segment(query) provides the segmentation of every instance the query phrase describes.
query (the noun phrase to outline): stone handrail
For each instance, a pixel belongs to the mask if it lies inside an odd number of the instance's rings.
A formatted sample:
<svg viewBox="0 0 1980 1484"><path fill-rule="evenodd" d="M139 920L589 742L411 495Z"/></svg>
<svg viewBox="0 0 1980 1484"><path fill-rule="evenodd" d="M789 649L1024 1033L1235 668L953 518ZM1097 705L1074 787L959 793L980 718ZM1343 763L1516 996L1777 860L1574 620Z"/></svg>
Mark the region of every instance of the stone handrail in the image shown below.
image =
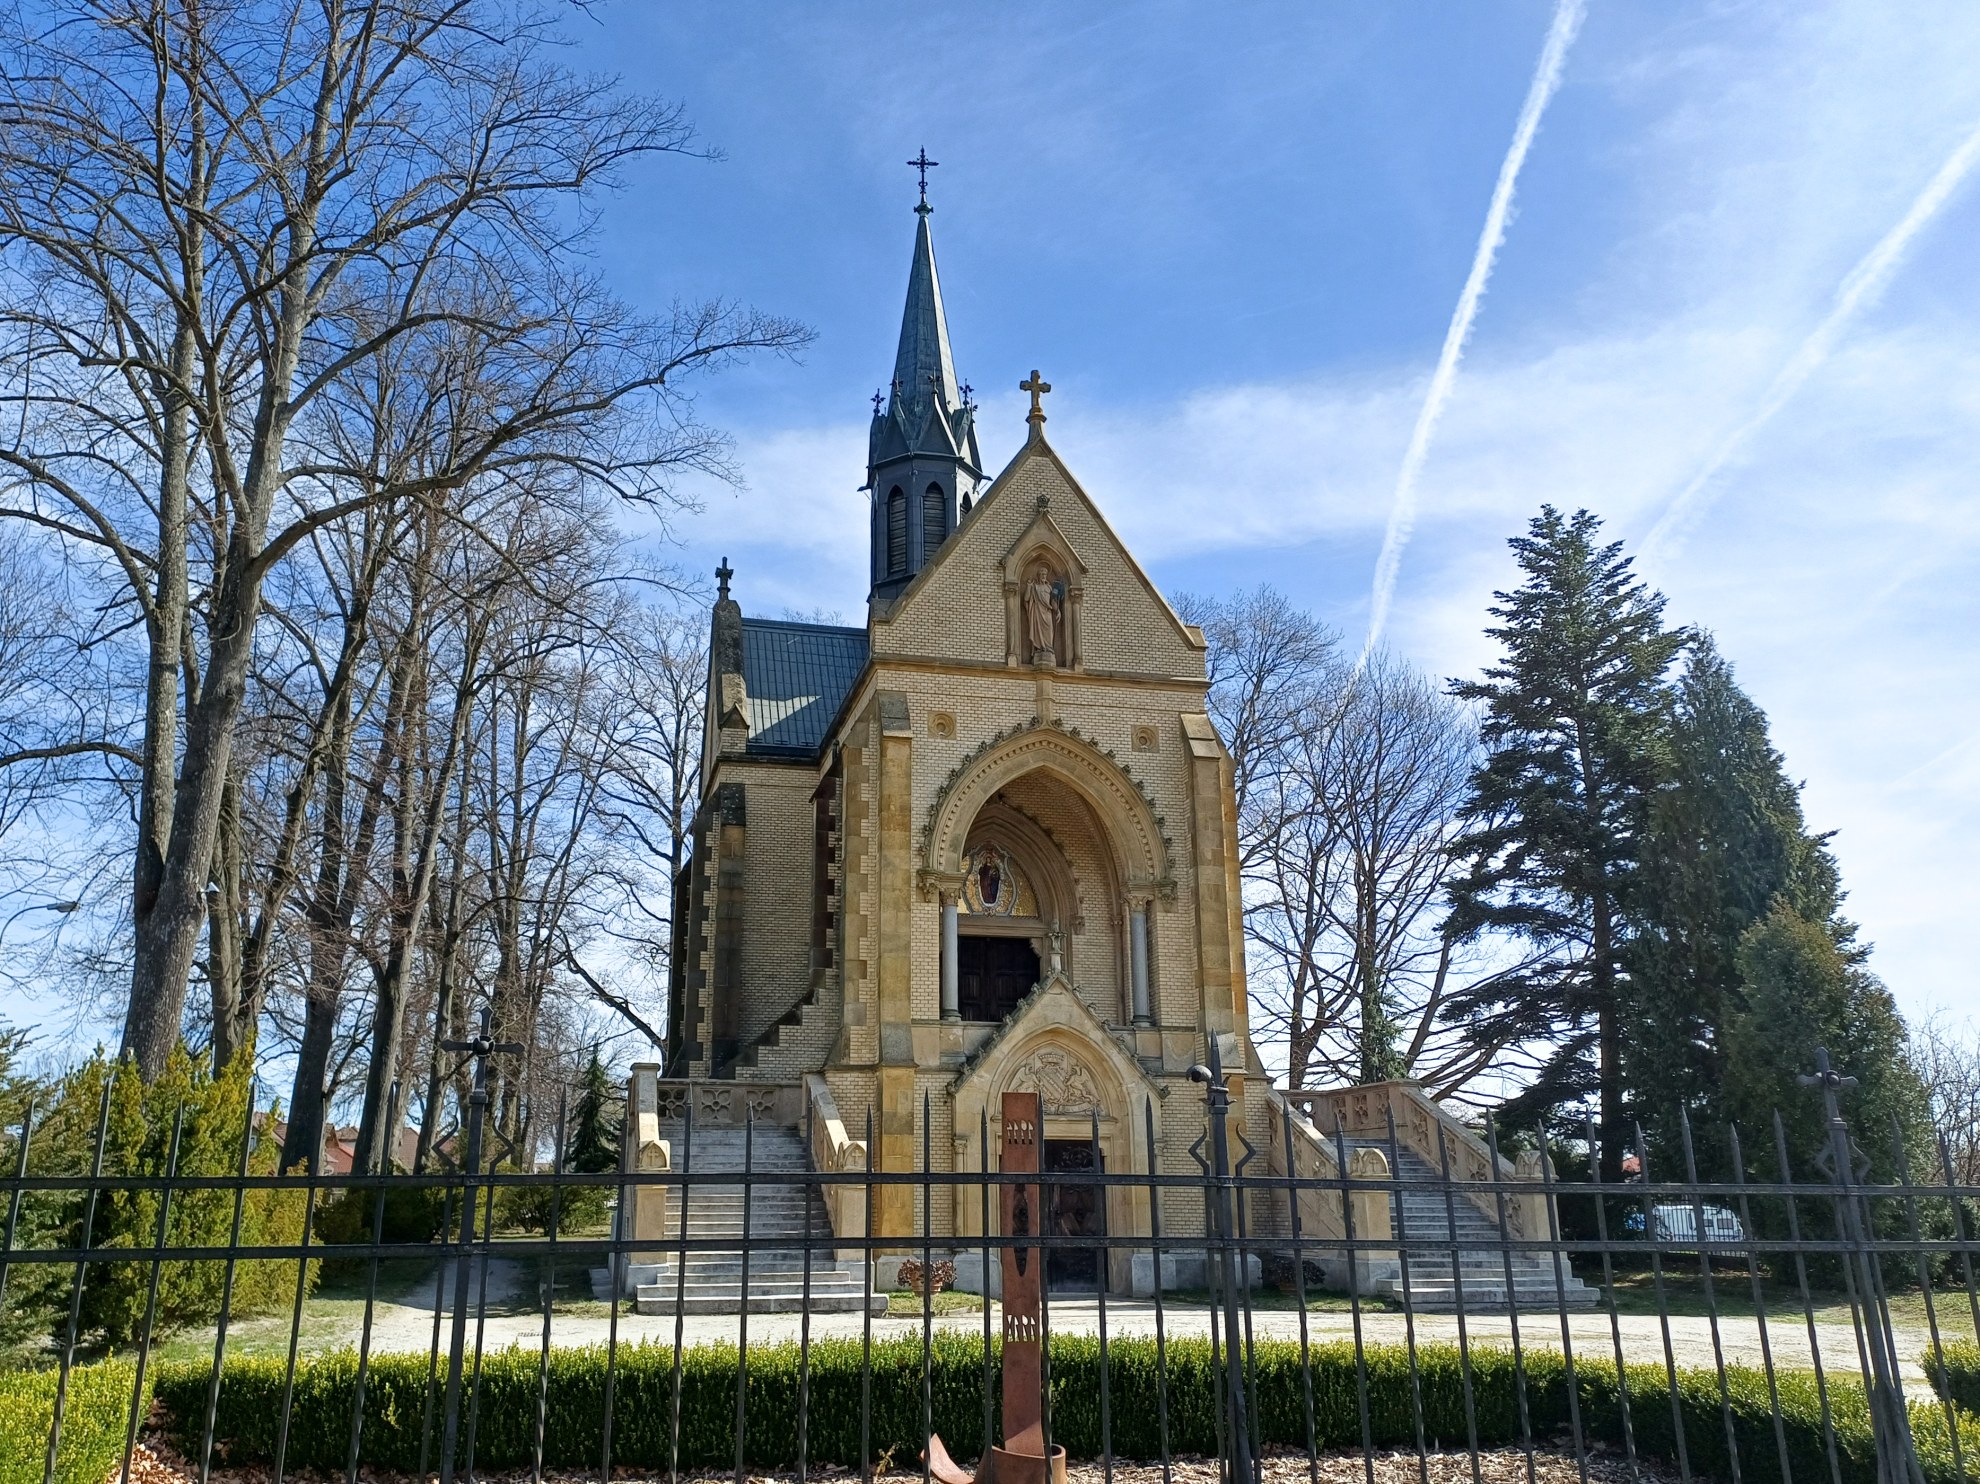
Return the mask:
<svg viewBox="0 0 1980 1484"><path fill-rule="evenodd" d="M1381 1278L1393 1276L1396 1268L1394 1249L1364 1245L1393 1239L1393 1221L1389 1192L1383 1188L1353 1193L1342 1183L1338 1151L1293 1101L1276 1089L1269 1089L1266 1101L1269 1137L1267 1171L1315 1182L1315 1187L1298 1189L1297 1204L1302 1254L1318 1259L1332 1282L1347 1283L1350 1271L1355 1290L1370 1293ZM1388 1158L1379 1148L1363 1147L1350 1152L1347 1175L1349 1181L1389 1181L1391 1173ZM1355 1247L1351 1254L1344 1249L1325 1250L1326 1241L1346 1239L1350 1214ZM1323 1250L1309 1253L1306 1244L1318 1241Z"/></svg>
<svg viewBox="0 0 1980 1484"><path fill-rule="evenodd" d="M621 1143L621 1169L628 1173L666 1173L671 1171L671 1142L662 1137L657 1063L635 1063L628 1082L624 1132ZM669 1189L665 1183L644 1183L623 1187L620 1192L618 1223L621 1236L635 1242L647 1240L659 1243L666 1231ZM635 1248L620 1259L620 1263L655 1260L657 1254Z"/></svg>
<svg viewBox="0 0 1980 1484"><path fill-rule="evenodd" d="M816 1072L804 1076L803 1089L810 1113L811 1140L810 1155L814 1170L825 1173L865 1172L869 1164L866 1141L850 1138L825 1078ZM821 1187L834 1235L843 1239L864 1237L865 1188L849 1183Z"/></svg>
<svg viewBox="0 0 1980 1484"><path fill-rule="evenodd" d="M663 1124L682 1122L691 1108L697 1126L740 1126L749 1119L795 1129L801 1123L804 1110L804 1090L795 1083L718 1079L664 1078L653 1077L656 1120Z"/></svg>
<svg viewBox="0 0 1980 1484"><path fill-rule="evenodd" d="M1305 1108L1314 1125L1323 1135L1338 1131L1357 1139L1388 1139L1392 1120L1396 1142L1422 1159L1434 1170L1444 1168L1465 1197L1495 1226L1501 1225L1500 1202L1503 1198L1506 1232L1514 1240L1551 1241L1556 1231L1544 1192L1536 1188L1532 1193L1463 1188L1475 1182L1520 1181L1540 1186L1543 1174L1537 1154L1510 1161L1499 1155L1495 1161L1490 1147L1413 1082L1393 1081L1345 1088L1283 1094L1289 1105Z"/></svg>

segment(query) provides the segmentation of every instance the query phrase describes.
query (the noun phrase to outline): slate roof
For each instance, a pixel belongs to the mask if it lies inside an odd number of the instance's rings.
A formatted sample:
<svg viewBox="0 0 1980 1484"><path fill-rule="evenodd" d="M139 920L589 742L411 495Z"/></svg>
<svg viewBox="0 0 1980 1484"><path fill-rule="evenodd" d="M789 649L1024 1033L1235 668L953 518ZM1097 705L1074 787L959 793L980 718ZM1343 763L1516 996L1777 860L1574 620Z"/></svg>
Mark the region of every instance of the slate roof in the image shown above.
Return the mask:
<svg viewBox="0 0 1980 1484"><path fill-rule="evenodd" d="M784 756L815 756L826 739L828 729L864 667L869 650L866 629L774 620L743 618L742 623L743 671L749 723L748 753Z"/></svg>

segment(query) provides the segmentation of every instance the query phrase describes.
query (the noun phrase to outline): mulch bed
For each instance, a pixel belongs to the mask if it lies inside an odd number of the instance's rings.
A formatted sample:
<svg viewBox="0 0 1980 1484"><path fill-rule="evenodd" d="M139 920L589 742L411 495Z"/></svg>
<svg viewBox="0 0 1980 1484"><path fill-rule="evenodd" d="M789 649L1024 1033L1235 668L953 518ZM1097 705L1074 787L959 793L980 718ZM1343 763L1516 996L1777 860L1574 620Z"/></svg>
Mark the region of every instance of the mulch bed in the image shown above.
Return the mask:
<svg viewBox="0 0 1980 1484"><path fill-rule="evenodd" d="M1552 1446L1534 1451L1530 1479L1527 1456L1516 1448L1482 1451L1474 1458L1468 1453L1431 1453L1422 1461L1412 1452L1378 1452L1366 1459L1359 1451L1324 1454L1317 1462L1317 1478L1326 1484L1400 1484L1440 1484L1582 1484L1582 1465L1570 1448ZM1654 1461L1642 1461L1633 1473L1620 1451L1592 1444L1585 1459L1587 1484L1677 1484L1677 1473ZM155 1434L131 1459L131 1484L193 1484L197 1467ZM1266 1484L1312 1484L1315 1469L1303 1453L1267 1455L1262 1470ZM1221 1472L1215 1459L1184 1457L1171 1461L1168 1484L1217 1484ZM1112 1467L1112 1484L1165 1484L1161 1465L1117 1460ZM210 1471L211 1484L266 1484L271 1472L265 1468L215 1468ZM1077 1462L1068 1467L1070 1484L1106 1484L1107 1474L1099 1462ZM835 1484L858 1478L857 1470L821 1467L807 1471L807 1481ZM734 1484L733 1471L682 1473L682 1484ZM370 1484L418 1484L409 1477L360 1467L360 1478ZM527 1472L478 1472L480 1484L528 1484ZM659 1484L668 1477L638 1469L614 1469L614 1479ZM795 1473L751 1473L747 1484L794 1484ZM342 1475L319 1476L292 1470L287 1477L299 1484L341 1484ZM588 1484L596 1475L545 1473L544 1484ZM878 1476L912 1484L920 1470L893 1466ZM115 1470L105 1484L119 1484Z"/></svg>

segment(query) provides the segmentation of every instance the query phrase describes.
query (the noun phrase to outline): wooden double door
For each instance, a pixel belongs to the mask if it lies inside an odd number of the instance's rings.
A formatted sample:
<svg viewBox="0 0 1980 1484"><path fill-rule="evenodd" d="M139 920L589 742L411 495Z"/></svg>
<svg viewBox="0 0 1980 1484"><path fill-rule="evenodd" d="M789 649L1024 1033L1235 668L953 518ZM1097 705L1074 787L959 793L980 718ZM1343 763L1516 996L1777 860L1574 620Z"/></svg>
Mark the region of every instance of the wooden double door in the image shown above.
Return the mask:
<svg viewBox="0 0 1980 1484"><path fill-rule="evenodd" d="M1014 936L963 936L958 939L958 1010L963 1020L997 1022L1004 1020L1040 979L1040 959L1030 939Z"/></svg>

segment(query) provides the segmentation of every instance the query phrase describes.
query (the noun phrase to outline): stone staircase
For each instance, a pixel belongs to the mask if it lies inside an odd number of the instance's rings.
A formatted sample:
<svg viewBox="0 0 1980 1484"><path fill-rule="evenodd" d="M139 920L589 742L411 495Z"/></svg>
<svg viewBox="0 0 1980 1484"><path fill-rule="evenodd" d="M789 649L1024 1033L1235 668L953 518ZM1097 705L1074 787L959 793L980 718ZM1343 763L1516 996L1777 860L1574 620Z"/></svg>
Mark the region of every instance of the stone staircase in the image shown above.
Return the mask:
<svg viewBox="0 0 1980 1484"><path fill-rule="evenodd" d="M1377 1292L1420 1310L1457 1310L1461 1288L1464 1311L1505 1311L1509 1307L1507 1260L1510 1255L1511 1302L1520 1312L1593 1307L1600 1297L1567 1267L1566 1260L1535 1251L1507 1250L1501 1244L1498 1225L1460 1189L1449 1187L1435 1167L1413 1151L1378 1139L1349 1139L1349 1148L1373 1145L1389 1158L1400 1188L1391 1195L1391 1219L1398 1242L1407 1257L1407 1288L1402 1274L1377 1281ZM1561 1264L1557 1281L1555 1263Z"/></svg>
<svg viewBox="0 0 1980 1484"><path fill-rule="evenodd" d="M627 1281L639 1313L673 1314L678 1303L685 1314L732 1314L744 1310L744 1277L747 1272L747 1312L795 1312L806 1307L803 1242L808 1206L811 1249L808 1309L813 1312L858 1312L869 1302L873 1313L885 1313L886 1294L865 1298L862 1263L834 1258L829 1219L816 1187L801 1184L695 1181L685 1192L688 1241L717 1244L687 1252L684 1279L677 1253L657 1262L629 1265ZM740 1173L745 1163L745 1132L742 1128L697 1125L689 1149L681 1124L665 1126L676 1169L699 1175ZM752 1174L809 1171L809 1158L798 1131L760 1122L750 1134L749 1162ZM679 1189L667 1215L666 1241L679 1240ZM765 1242L791 1240L793 1246L764 1247ZM744 1243L745 1206L748 1214L748 1251Z"/></svg>

